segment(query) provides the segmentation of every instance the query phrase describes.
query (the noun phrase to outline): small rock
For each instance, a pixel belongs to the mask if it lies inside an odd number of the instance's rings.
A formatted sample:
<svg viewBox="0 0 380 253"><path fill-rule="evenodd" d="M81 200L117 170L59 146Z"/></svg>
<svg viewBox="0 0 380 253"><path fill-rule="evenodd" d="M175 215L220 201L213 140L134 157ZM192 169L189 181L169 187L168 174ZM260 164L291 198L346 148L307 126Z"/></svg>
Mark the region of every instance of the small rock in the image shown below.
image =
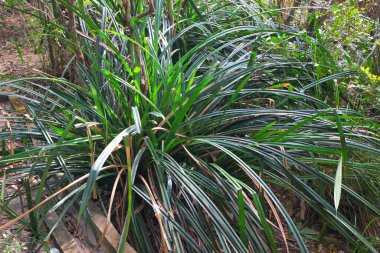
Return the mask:
<svg viewBox="0 0 380 253"><path fill-rule="evenodd" d="M60 253L60 251L56 248L51 248L50 251L50 253Z"/></svg>

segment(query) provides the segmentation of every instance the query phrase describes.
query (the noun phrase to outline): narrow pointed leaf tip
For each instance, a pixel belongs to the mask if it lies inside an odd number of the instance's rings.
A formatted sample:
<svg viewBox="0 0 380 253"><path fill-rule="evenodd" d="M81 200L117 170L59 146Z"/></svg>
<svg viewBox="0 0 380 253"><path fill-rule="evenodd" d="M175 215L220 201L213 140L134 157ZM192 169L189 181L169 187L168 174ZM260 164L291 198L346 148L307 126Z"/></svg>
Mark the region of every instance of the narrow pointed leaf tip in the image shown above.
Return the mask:
<svg viewBox="0 0 380 253"><path fill-rule="evenodd" d="M136 131L139 135L141 132L142 127L141 122L139 112L137 107L132 107L133 116L136 128Z"/></svg>

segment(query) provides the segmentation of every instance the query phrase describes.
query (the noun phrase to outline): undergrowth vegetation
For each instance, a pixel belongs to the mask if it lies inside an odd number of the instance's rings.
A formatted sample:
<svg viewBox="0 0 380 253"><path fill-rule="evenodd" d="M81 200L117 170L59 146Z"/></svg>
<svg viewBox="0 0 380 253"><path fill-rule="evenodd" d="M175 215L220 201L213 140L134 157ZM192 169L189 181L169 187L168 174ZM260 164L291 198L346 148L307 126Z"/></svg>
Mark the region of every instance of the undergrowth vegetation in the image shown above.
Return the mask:
<svg viewBox="0 0 380 253"><path fill-rule="evenodd" d="M23 186L12 196L2 196L1 208L16 219L0 226L1 230L17 222L27 224L39 242L43 242L48 236L40 227L48 211L59 211L57 225L74 205L78 207L78 216L91 222L91 215L86 208L89 198L97 198L121 234L119 252L123 252L126 241L139 252L292 252L296 249L305 253L311 248L298 222L319 231L318 240L322 240L327 231L334 231L349 242L351 249L366 252L377 252L379 246L371 229L380 213L379 178L380 153L379 124L364 117L342 99L341 81L357 77L363 70L335 62L339 47L330 52L320 35L281 24L279 12L259 1L121 1L92 0L79 2L56 0L48 7L54 21L39 16L53 31L44 35L67 46L67 55L73 55L60 78L43 77L37 78L11 79L0 84L15 91L11 95L27 101L25 116L6 119L13 122L21 122L0 133L4 155L0 160L2 183L23 179ZM307 217L297 217L289 211L281 197L285 191L301 201ZM13 213L6 203L20 194L27 196L29 210L21 216ZM12 154L5 149L5 142L10 140L22 143ZM104 200L102 192L109 192L111 196ZM70 81L63 78L70 68ZM75 16L77 24L69 23ZM31 183L36 176L39 184Z"/></svg>

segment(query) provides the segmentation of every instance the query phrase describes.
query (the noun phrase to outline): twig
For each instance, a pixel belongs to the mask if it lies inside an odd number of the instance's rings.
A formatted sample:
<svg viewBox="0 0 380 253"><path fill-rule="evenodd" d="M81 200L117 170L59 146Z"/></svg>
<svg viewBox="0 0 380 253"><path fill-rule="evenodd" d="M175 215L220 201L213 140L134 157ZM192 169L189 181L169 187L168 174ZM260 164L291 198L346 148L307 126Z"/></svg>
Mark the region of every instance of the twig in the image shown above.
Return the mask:
<svg viewBox="0 0 380 253"><path fill-rule="evenodd" d="M379 40L375 41L375 42L369 55L367 55L367 56L363 61L361 65L363 66L367 61L367 60L375 54L377 49L380 47L380 40Z"/></svg>

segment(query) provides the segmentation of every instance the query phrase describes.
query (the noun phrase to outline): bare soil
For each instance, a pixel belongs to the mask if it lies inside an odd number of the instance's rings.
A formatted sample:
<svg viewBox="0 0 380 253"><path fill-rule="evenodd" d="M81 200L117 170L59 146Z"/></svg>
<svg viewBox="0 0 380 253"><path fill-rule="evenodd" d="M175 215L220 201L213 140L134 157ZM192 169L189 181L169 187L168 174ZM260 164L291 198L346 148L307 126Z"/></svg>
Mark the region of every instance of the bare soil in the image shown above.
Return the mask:
<svg viewBox="0 0 380 253"><path fill-rule="evenodd" d="M28 37L31 31L28 27L30 21L25 14L4 9L0 9L0 74L13 76L16 77L26 77L35 76L37 72L33 69L40 69L42 66L41 55L35 54L35 48L32 48L30 43L28 43L29 38Z"/></svg>
<svg viewBox="0 0 380 253"><path fill-rule="evenodd" d="M31 30L27 27L29 21L25 14L8 10L4 8L0 8L0 82L6 81L13 77L29 77L38 75L35 69L40 69L42 66L41 56L34 53L35 49L28 43ZM0 230L0 252L27 252L28 245L33 241L32 234L18 223L1 232ZM0 128L12 126L12 121L7 118L16 115L6 97L0 96ZM21 203L19 198L15 198L7 205L14 211L19 214L23 212L25 208L25 200ZM6 195L11 197L17 190L18 185L14 182L6 185ZM0 208L0 224L4 224L12 219L5 211ZM0 86L0 93L7 93L11 91Z"/></svg>

